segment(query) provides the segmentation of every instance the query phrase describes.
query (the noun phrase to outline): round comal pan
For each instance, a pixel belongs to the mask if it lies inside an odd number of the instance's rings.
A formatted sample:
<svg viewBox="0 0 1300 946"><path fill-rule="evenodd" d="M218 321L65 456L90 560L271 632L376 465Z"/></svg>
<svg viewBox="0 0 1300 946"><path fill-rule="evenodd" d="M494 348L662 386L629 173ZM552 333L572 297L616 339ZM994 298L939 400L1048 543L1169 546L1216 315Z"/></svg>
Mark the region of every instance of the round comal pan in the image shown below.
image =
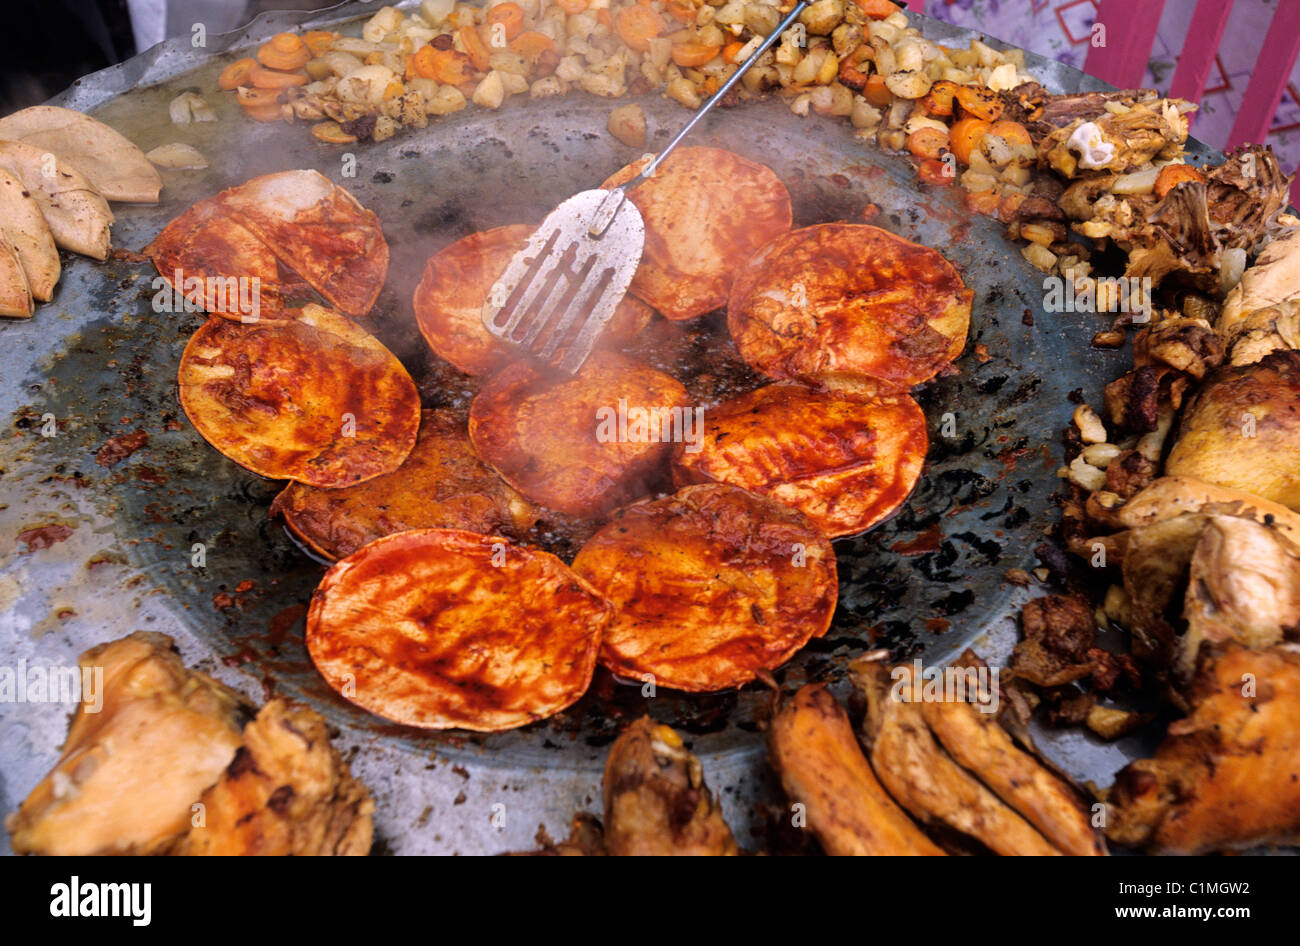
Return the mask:
<svg viewBox="0 0 1300 946"><path fill-rule="evenodd" d="M615 616L605 634L600 663L622 676L684 691L706 692L738 687L783 664L812 638L828 630L837 597L837 572L832 545L801 512L738 488L717 483L689 486L668 497L624 507L584 545L572 566L615 606Z"/></svg>
<svg viewBox="0 0 1300 946"><path fill-rule="evenodd" d="M829 223L799 229L773 240L740 266L728 303L728 327L741 356L748 364L772 378L800 378L828 372L857 372L907 388L937 375L963 351L969 326L972 292L966 288L955 268L938 252L869 225Z"/></svg>
<svg viewBox="0 0 1300 946"><path fill-rule="evenodd" d="M861 533L888 517L909 495L924 466L928 443L924 412L910 395L863 379L829 375L809 385L781 381L728 400L705 413L702 433L695 443L677 443L672 466L676 483L723 482L755 492L801 510L830 538Z"/></svg>
<svg viewBox="0 0 1300 946"><path fill-rule="evenodd" d="M431 529L401 532L376 540L330 568L313 596L307 619L306 642L311 658L330 686L354 704L396 723L429 729L506 730L551 716L575 702L589 687L603 631L613 609L591 586L551 554L510 544L505 539L457 530Z"/></svg>
<svg viewBox="0 0 1300 946"><path fill-rule="evenodd" d="M463 419L453 411L425 410L415 447L402 465L393 472L352 487L329 490L291 482L273 501L270 512L282 514L289 529L314 552L332 561L347 556L374 539L400 531L422 528L448 528L521 537L537 518L538 509L522 497L475 455Z"/></svg>
<svg viewBox="0 0 1300 946"><path fill-rule="evenodd" d="M213 316L191 336L181 360L178 377L181 405L199 433L224 456L260 475L323 487L351 486L399 468L415 444L420 418L420 403L415 385L399 361L378 341L343 316L310 304L289 320L242 325Z"/></svg>

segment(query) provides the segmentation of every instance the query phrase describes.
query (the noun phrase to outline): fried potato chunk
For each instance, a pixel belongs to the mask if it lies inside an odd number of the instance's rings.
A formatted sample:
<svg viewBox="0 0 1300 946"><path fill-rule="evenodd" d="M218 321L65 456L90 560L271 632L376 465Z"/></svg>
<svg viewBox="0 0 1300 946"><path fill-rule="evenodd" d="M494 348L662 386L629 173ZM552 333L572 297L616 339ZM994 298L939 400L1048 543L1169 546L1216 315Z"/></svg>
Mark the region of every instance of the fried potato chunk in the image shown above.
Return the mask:
<svg viewBox="0 0 1300 946"><path fill-rule="evenodd" d="M473 375L492 374L518 359L518 355L491 335L481 321L481 310L495 283L504 272L515 253L524 248L535 227L528 225L508 225L468 235L429 258L412 300L419 330L433 351L461 371ZM646 327L655 313L649 306L629 294L624 296L597 342L597 347L619 348Z"/></svg>
<svg viewBox="0 0 1300 946"><path fill-rule="evenodd" d="M782 381L726 401L709 411L698 443L683 442L674 447L673 472L676 483L725 482L800 509L830 538L860 533L889 516L911 492L924 465L928 442L924 413L909 394L829 376L814 386Z"/></svg>
<svg viewBox="0 0 1300 946"><path fill-rule="evenodd" d="M249 705L240 695L206 675L186 669L167 635L138 631L128 637L94 647L80 656L79 665L83 670L102 671L98 711L85 697L77 707L58 763L6 821L16 853L55 855L110 855L163 853L191 827L191 804L220 776L241 745L241 726Z"/></svg>
<svg viewBox="0 0 1300 946"><path fill-rule="evenodd" d="M911 386L930 379L962 353L968 332L972 296L955 269L940 253L873 226L831 222L795 230L767 244L739 268L728 304L728 327L742 357L751 366L773 378L799 378L833 371L858 372L901 386Z"/></svg>
<svg viewBox="0 0 1300 946"><path fill-rule="evenodd" d="M1300 649L1291 643L1255 650L1229 644L1221 653L1204 653L1190 695L1192 714L1172 724L1153 758L1136 760L1121 770L1109 800L1113 816L1107 834L1115 842L1145 846L1154 854L1196 854L1274 844L1300 844Z"/></svg>
<svg viewBox="0 0 1300 946"><path fill-rule="evenodd" d="M347 191L313 170L292 170L260 176L219 194L216 199L223 210L263 241L281 261L300 276L333 305L347 315L362 316L370 311L385 281L390 254L377 215L366 209Z"/></svg>
<svg viewBox="0 0 1300 946"><path fill-rule="evenodd" d="M685 320L707 313L725 305L738 265L765 244L789 230L792 224L791 198L785 186L770 168L724 150L705 147L682 147L674 150L649 179L628 193L641 213L645 227L645 249L629 290L671 320ZM601 185L610 189L638 175L650 159L643 158L621 169Z"/></svg>
<svg viewBox="0 0 1300 946"><path fill-rule="evenodd" d="M421 410L415 385L399 361L378 341L346 318L310 304L285 321L240 325L218 317L210 318L191 338L182 357L178 376L181 405L199 433L224 456L260 475L325 487L350 486L396 470L415 446Z"/></svg>
<svg viewBox="0 0 1300 946"><path fill-rule="evenodd" d="M1300 351L1273 351L1254 365L1221 367L1211 371L1181 416L1180 431L1165 465L1165 475L1194 477L1216 486L1239 489L1300 512Z"/></svg>
<svg viewBox="0 0 1300 946"><path fill-rule="evenodd" d="M802 805L808 827L814 832L826 853L835 856L863 855L884 856L942 856L945 852L933 843L892 800L877 779L859 745L847 715L822 683L803 686L777 713L768 732L769 758L792 805Z"/></svg>
<svg viewBox="0 0 1300 946"><path fill-rule="evenodd" d="M689 409L686 389L671 377L621 354L595 351L575 376L546 372L529 362L512 363L485 384L470 406L469 432L476 452L512 486L532 501L569 515L595 517L648 492L666 473L674 433L673 416L680 427ZM634 424L634 411L645 423ZM620 411L629 422L620 424Z"/></svg>
<svg viewBox="0 0 1300 946"><path fill-rule="evenodd" d="M814 637L826 633L837 597L836 559L829 541L798 511L723 483L689 486L664 499L637 503L618 511L581 549L572 566L616 606L615 618L606 632L599 660L614 673L685 691L706 692L742 686L762 671L778 667Z"/></svg>
<svg viewBox="0 0 1300 946"><path fill-rule="evenodd" d="M725 856L738 854L738 847L722 814L720 804L706 785L700 760L685 747L679 734L645 716L628 727L611 746L602 781L605 818L604 844L608 854L616 856Z"/></svg>
<svg viewBox="0 0 1300 946"><path fill-rule="evenodd" d="M368 855L371 846L373 802L365 786L352 777L348 766L331 742L326 722L318 713L280 698L267 703L244 729L243 743L222 775L199 799L203 818L192 820L191 830L173 853L191 856L281 856Z"/></svg>
<svg viewBox="0 0 1300 946"><path fill-rule="evenodd" d="M395 471L350 488L322 489L293 482L272 501L271 514L282 514L289 529L314 552L332 560L344 557L377 538L403 530L425 528L449 528L490 534L501 533L520 538L537 519L537 510L476 457L463 421L453 411L429 410L423 412L418 438L410 455Z"/></svg>
<svg viewBox="0 0 1300 946"><path fill-rule="evenodd" d="M297 275L284 269L269 246L231 216L223 212L216 198L198 202L167 224L146 250L159 274L190 303L198 305L208 313L239 322L267 320L272 321L286 317L287 298L312 298L310 287Z"/></svg>
<svg viewBox="0 0 1300 946"><path fill-rule="evenodd" d="M314 595L307 619L306 644L313 661L331 687L358 706L398 723L430 729L505 730L551 716L575 702L590 684L603 631L613 609L589 584L549 553L513 545L501 538L455 530L429 529L403 532L378 539L330 568Z"/></svg>
<svg viewBox="0 0 1300 946"><path fill-rule="evenodd" d="M871 767L892 797L922 823L946 825L978 841L995 854L1006 856L1050 856L1062 854L1022 818L944 752L925 723L919 692L904 680L901 686L892 680L889 668L876 662L858 662L851 666L855 683L866 695L869 707L868 724Z"/></svg>

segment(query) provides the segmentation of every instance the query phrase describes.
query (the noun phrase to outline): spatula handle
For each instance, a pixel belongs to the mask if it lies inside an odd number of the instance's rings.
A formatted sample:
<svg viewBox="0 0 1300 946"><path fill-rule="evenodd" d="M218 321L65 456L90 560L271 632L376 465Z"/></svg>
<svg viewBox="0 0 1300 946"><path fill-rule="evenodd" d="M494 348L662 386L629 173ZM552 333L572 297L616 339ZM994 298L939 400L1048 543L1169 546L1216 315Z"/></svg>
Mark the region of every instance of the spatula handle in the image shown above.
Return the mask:
<svg viewBox="0 0 1300 946"><path fill-rule="evenodd" d="M727 94L764 52L780 40L781 36L810 4L810 0L799 0L795 7L768 35L764 40L726 81L701 107L682 129L637 176L625 183L621 189L628 190L650 177L661 163L678 145L704 116Z"/></svg>

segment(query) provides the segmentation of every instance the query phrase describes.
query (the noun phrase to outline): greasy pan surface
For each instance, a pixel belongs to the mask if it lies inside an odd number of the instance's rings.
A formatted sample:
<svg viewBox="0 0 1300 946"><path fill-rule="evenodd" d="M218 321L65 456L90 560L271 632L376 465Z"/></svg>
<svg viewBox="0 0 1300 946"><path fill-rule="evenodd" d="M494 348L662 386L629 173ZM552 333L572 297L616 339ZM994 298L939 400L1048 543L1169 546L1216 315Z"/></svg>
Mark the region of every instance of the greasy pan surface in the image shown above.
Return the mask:
<svg viewBox="0 0 1300 946"><path fill-rule="evenodd" d="M175 374L186 341L205 319L200 313L155 312L150 264L70 258L54 299L26 322L0 324L0 408L8 419L0 447L0 662L68 663L92 644L144 628L174 635L187 661L258 697L271 691L310 703L340 727L345 746L360 746L353 769L376 792L378 849L396 852L490 852L531 847L539 823L561 836L574 809L595 807L605 748L623 726L645 712L682 729L701 758L742 844L753 843L754 801L776 798L758 727L771 698L760 685L718 695L688 696L660 688L652 700L598 669L590 694L555 718L518 731L482 736L428 733L387 723L337 698L312 667L303 644L303 616L324 567L303 554L267 508L284 483L260 478L222 457L189 425L176 398ZM928 418L927 472L898 514L863 536L838 540L839 604L829 629L775 674L787 689L816 677L843 695L847 660L875 646L938 662L972 644L996 663L1015 637L1011 616L1032 591L1005 582L1007 569L1034 567L1033 549L1058 514L1049 501L1074 388L1090 399L1128 363L1128 354L1090 350L1095 318L1041 312L1042 282L991 220L967 216L954 193L924 192L906 160L868 150L838 121L799 118L772 101L722 111L702 124L693 143L727 148L771 167L791 191L795 227L831 220L861 220L867 203L881 208L871 223L944 253L974 292L970 337L958 375L935 380L915 393ZM477 230L534 220L575 191L595 186L638 155L604 131L611 102L581 96L462 113L383 143L334 148L315 141L305 128L245 122L231 98L212 91L225 53L297 24L320 25L374 12L365 4L323 16L267 15L238 36L210 37L207 53L177 42L78 83L60 103L88 109L147 149L172 140L194 143L212 163L204 172L167 172L161 205L115 206L114 246L140 250L190 204L261 173L315 167L378 215L391 248L389 276L371 318L363 321L410 369L426 407L466 411L480 383L433 358L414 321L410 301L428 256ZM64 735L66 707L11 703L0 720L0 808L11 810L48 768ZM646 357L700 395L723 398L757 384L742 369L702 372L699 350L729 343L716 315L704 339L649 343ZM1055 753L1075 774L1107 780L1134 745L1099 746L1077 736ZM200 87L223 119L216 125L170 126L165 105L180 89ZM661 147L689 115L677 104L652 96L641 99L652 132L646 151ZM1080 74L1028 55L1029 67L1055 91L1077 90ZM139 430L148 443L111 467L106 441ZM970 34L921 19L929 36L964 45ZM343 177L344 153L355 155L356 177ZM505 824L492 822L495 804L505 804ZM49 414L58 435L41 436Z"/></svg>

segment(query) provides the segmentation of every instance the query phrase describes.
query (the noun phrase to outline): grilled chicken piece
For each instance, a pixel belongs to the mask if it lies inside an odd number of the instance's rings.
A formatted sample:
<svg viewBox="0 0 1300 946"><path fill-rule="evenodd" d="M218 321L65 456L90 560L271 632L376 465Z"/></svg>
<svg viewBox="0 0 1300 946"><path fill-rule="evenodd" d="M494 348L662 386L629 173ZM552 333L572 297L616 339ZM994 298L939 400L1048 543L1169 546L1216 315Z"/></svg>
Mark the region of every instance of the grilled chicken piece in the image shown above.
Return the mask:
<svg viewBox="0 0 1300 946"><path fill-rule="evenodd" d="M769 731L769 754L791 804L804 804L807 822L828 855L898 855L931 856L944 854L891 799L874 774L859 745L847 715L823 684L809 684L800 689L778 712Z"/></svg>
<svg viewBox="0 0 1300 946"><path fill-rule="evenodd" d="M965 701L931 701L920 704L922 716L935 736L955 761L973 773L1005 802L1037 828L1062 853L1078 856L1105 855L1106 850L1103 842L1091 825L1082 799L1069 785L1032 756L1015 745L1011 737L992 714L982 712L975 706Z"/></svg>
<svg viewBox="0 0 1300 946"><path fill-rule="evenodd" d="M1136 103L1124 113L1114 114L1106 111L1092 119L1078 118L1046 135L1038 145L1039 162L1051 167L1067 178L1073 178L1094 169L1122 172L1143 166L1157 156L1172 157L1179 155L1188 133L1187 113L1195 110L1196 106L1181 99L1162 99ZM1086 120L1095 125L1102 139L1110 146L1108 160L1091 168L1081 168L1079 154L1068 146L1071 136Z"/></svg>
<svg viewBox="0 0 1300 946"><path fill-rule="evenodd" d="M852 667L855 682L869 700L868 727L871 766L894 799L925 825L946 825L973 838L998 855L1057 855L1061 853L1021 817L951 759L937 743L927 725L918 693L895 693L888 666L874 662L859 662Z"/></svg>
<svg viewBox="0 0 1300 946"><path fill-rule="evenodd" d="M243 743L218 781L204 792L198 802L204 807L175 853L185 855L367 855L371 846L373 802L365 786L351 776L348 765L331 744L324 718L310 709L277 698L266 704L244 730Z"/></svg>
<svg viewBox="0 0 1300 946"><path fill-rule="evenodd" d="M1243 491L1214 485L1193 477L1179 476L1162 476L1136 495L1118 510L1118 523L1129 530L1165 521L1185 513L1218 513L1242 517L1271 526L1294 543L1300 544L1300 515L1284 506Z"/></svg>
<svg viewBox="0 0 1300 946"><path fill-rule="evenodd" d="M1184 409L1177 439L1166 461L1165 474L1196 477L1212 484L1242 490L1300 511L1300 352L1274 351L1251 366L1223 366L1208 373L1202 386Z"/></svg>
<svg viewBox="0 0 1300 946"><path fill-rule="evenodd" d="M604 772L605 848L610 855L666 855L723 856L736 855L739 850L717 802L705 783L700 760L686 749L678 733L644 716L624 731L611 747Z"/></svg>
<svg viewBox="0 0 1300 946"><path fill-rule="evenodd" d="M1300 228L1295 228L1268 243L1261 251L1254 264L1246 269L1236 287L1231 290L1226 298L1216 328L1229 341L1237 335L1239 323L1258 310L1277 305L1287 300L1300 297Z"/></svg>
<svg viewBox="0 0 1300 946"><path fill-rule="evenodd" d="M1222 653L1203 655L1190 695L1192 715L1173 724L1153 758L1134 761L1119 773L1110 801L1112 818L1107 833L1114 842L1145 846L1154 853L1194 854L1266 844L1300 843L1300 647L1284 644L1256 651L1230 644Z"/></svg>
<svg viewBox="0 0 1300 946"><path fill-rule="evenodd" d="M240 725L248 706L241 696L205 675L185 668L166 635L139 631L123 639L94 647L80 657L81 668L102 668L102 706L99 712L87 712L86 702L78 706L59 762L6 822L16 852L58 855L146 854L163 852L190 827L192 802L219 777L240 746Z"/></svg>

